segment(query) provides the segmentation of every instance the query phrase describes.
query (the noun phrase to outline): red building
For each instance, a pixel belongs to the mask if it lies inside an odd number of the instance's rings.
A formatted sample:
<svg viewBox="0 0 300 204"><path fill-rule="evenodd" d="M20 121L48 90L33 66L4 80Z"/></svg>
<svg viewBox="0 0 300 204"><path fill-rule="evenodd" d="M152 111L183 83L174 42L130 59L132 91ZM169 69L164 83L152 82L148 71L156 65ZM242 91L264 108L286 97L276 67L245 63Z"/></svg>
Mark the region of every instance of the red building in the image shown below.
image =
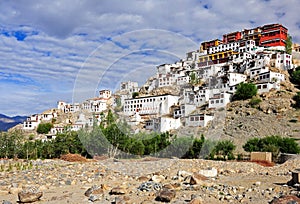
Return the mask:
<svg viewBox="0 0 300 204"><path fill-rule="evenodd" d="M228 34L224 34L223 37L223 43L226 44L224 43L229 43L238 41L242 39L242 33L239 31L235 31L237 32L233 32Z"/></svg>
<svg viewBox="0 0 300 204"><path fill-rule="evenodd" d="M270 25L266 25L262 26L262 31L260 41L260 46L268 47L275 46L285 46L285 42L287 38L287 35L288 29L283 26L284 25L278 24L268 24Z"/></svg>

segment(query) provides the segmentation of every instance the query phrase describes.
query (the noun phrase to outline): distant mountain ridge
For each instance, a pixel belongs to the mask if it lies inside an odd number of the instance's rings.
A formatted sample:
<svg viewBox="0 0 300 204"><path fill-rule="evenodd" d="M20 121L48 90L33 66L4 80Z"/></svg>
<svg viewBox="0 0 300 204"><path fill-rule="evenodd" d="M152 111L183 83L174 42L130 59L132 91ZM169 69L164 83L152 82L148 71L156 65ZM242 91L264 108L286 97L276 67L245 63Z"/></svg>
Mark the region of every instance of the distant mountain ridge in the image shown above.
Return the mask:
<svg viewBox="0 0 300 204"><path fill-rule="evenodd" d="M11 128L21 123L23 123L23 121L28 117L26 116L18 116L10 117L3 114L0 114L0 131L6 131Z"/></svg>

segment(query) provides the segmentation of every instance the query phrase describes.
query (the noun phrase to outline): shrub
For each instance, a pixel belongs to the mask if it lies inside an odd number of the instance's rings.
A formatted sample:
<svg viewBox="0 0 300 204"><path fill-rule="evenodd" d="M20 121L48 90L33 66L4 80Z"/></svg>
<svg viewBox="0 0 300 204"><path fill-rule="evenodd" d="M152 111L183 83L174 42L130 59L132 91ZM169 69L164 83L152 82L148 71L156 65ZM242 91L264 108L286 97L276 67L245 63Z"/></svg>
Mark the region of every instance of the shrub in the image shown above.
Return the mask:
<svg viewBox="0 0 300 204"><path fill-rule="evenodd" d="M38 125L37 129L37 133L42 134L47 134L53 126L51 123L42 123Z"/></svg>
<svg viewBox="0 0 300 204"><path fill-rule="evenodd" d="M251 107L255 107L261 102L263 101L259 98L255 97L254 97L250 100L249 104Z"/></svg>
<svg viewBox="0 0 300 204"><path fill-rule="evenodd" d="M300 85L300 70L299 69L291 73L291 82L297 85Z"/></svg>
<svg viewBox="0 0 300 204"><path fill-rule="evenodd" d="M244 100L249 99L256 95L257 93L257 88L255 84L249 83L240 83L237 87L237 89L233 97L234 100Z"/></svg>
<svg viewBox="0 0 300 204"><path fill-rule="evenodd" d="M216 155L220 155L225 159L231 160L235 158L233 154L233 150L234 151L236 147L232 141L228 140L223 140L225 141L219 141L216 145L214 149L214 151Z"/></svg>
<svg viewBox="0 0 300 204"><path fill-rule="evenodd" d="M293 99L295 102L294 107L296 108L300 108L300 92L298 92L293 98Z"/></svg>
<svg viewBox="0 0 300 204"><path fill-rule="evenodd" d="M292 138L282 137L274 135L273 136L269 136L262 138L253 138L247 141L243 146L244 150L248 152L258 151L261 152L272 152L272 158L276 158L280 152L282 153L286 153L295 154L300 153L300 148L297 142Z"/></svg>

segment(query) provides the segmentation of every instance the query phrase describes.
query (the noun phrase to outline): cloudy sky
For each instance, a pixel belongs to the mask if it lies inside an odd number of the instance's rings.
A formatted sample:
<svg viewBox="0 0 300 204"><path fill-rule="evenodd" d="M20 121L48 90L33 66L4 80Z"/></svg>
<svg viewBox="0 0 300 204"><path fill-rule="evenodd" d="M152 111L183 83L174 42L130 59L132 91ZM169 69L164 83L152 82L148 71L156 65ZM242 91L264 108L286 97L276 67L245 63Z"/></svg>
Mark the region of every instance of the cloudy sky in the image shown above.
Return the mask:
<svg viewBox="0 0 300 204"><path fill-rule="evenodd" d="M64 100L68 102L78 102L96 95L99 89L117 89L121 81L132 80L143 82L147 78L155 73L157 64L171 63L185 57L187 51L197 50L201 41L219 38L225 33L254 27L270 23L280 23L286 26L295 42L300 42L300 20L299 16L300 0L294 0L221 0L128 0L124 1L114 0L58 0L46 1L20 0L16 1L0 0L0 112L9 115L27 115L37 113L56 106L57 100Z"/></svg>

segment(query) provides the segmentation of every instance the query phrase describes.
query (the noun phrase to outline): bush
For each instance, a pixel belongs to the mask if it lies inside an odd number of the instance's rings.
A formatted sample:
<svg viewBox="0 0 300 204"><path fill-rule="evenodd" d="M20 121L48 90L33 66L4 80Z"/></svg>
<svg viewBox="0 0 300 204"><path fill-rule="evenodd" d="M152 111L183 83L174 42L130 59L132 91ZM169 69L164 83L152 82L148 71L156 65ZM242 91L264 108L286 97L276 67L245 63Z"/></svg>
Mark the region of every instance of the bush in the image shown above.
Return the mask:
<svg viewBox="0 0 300 204"><path fill-rule="evenodd" d="M291 82L297 85L300 85L300 69L298 69L299 67L297 69L297 70L291 73Z"/></svg>
<svg viewBox="0 0 300 204"><path fill-rule="evenodd" d="M298 92L293 98L293 99L295 102L294 107L296 108L300 108L300 92Z"/></svg>
<svg viewBox="0 0 300 204"><path fill-rule="evenodd" d="M282 153L286 153L295 154L300 153L300 148L297 142L292 138L282 137L274 135L273 136L269 136L262 138L253 138L247 141L243 146L244 150L248 152L252 152L256 151L261 152L272 152L272 158L276 158L280 152Z"/></svg>
<svg viewBox="0 0 300 204"><path fill-rule="evenodd" d="M232 141L228 140L223 140L225 141L219 141L216 145L213 151L216 155L221 155L224 160L228 159L229 160L235 159L234 154L233 156L233 151L234 151L236 147Z"/></svg>
<svg viewBox="0 0 300 204"><path fill-rule="evenodd" d="M237 89L233 97L234 100L244 100L249 99L256 95L257 93L257 88L255 84L249 83L240 83L237 87Z"/></svg>
<svg viewBox="0 0 300 204"><path fill-rule="evenodd" d="M255 107L261 102L263 101L259 98L255 97L254 97L250 100L249 105L254 108Z"/></svg>
<svg viewBox="0 0 300 204"><path fill-rule="evenodd" d="M38 125L37 129L37 133L42 134L47 134L53 126L51 123L42 123Z"/></svg>

